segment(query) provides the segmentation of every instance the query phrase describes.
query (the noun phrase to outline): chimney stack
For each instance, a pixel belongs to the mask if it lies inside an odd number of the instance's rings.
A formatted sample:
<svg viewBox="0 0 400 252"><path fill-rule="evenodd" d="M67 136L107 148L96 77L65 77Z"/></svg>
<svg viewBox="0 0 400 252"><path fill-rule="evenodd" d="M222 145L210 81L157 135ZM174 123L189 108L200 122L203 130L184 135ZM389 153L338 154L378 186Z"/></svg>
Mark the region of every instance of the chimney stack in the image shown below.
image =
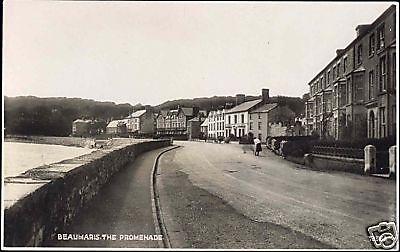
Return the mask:
<svg viewBox="0 0 400 252"><path fill-rule="evenodd" d="M343 49L337 49L336 52L336 56L338 56L342 54L345 50Z"/></svg>
<svg viewBox="0 0 400 252"><path fill-rule="evenodd" d="M237 94L236 97L236 106L244 102L245 102L245 95L243 94Z"/></svg>
<svg viewBox="0 0 400 252"><path fill-rule="evenodd" d="M194 106L193 109L193 116L198 116L200 108L196 106Z"/></svg>
<svg viewBox="0 0 400 252"><path fill-rule="evenodd" d="M368 24L360 24L362 25L358 25L356 28L357 37L360 37L358 36L365 34L363 33L367 32L370 27L370 25Z"/></svg>
<svg viewBox="0 0 400 252"><path fill-rule="evenodd" d="M269 89L262 89L262 99L263 103L267 103L269 99Z"/></svg>

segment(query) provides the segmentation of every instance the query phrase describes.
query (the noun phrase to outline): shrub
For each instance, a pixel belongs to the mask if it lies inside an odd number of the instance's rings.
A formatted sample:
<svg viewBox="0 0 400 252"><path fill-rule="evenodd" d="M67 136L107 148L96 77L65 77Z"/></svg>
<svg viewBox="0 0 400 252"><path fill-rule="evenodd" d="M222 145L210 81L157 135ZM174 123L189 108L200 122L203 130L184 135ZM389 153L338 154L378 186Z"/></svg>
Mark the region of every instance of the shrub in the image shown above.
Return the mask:
<svg viewBox="0 0 400 252"><path fill-rule="evenodd" d="M240 144L254 144L254 140L253 137L252 137L249 135L244 135L240 138L239 143Z"/></svg>
<svg viewBox="0 0 400 252"><path fill-rule="evenodd" d="M283 156L303 157L306 153L310 153L311 152L311 148L315 142L315 140L311 140L307 141L289 141L284 144L284 148L282 148L281 152Z"/></svg>
<svg viewBox="0 0 400 252"><path fill-rule="evenodd" d="M237 141L237 137L233 134L230 134L229 137L230 141Z"/></svg>
<svg viewBox="0 0 400 252"><path fill-rule="evenodd" d="M396 141L395 137L386 137L388 138L374 139L359 139L351 141L339 140L334 140L330 141L326 140L320 140L315 142L314 145L322 146L327 147L348 148L363 149L367 145L374 145L378 151L387 151L391 146L396 145Z"/></svg>

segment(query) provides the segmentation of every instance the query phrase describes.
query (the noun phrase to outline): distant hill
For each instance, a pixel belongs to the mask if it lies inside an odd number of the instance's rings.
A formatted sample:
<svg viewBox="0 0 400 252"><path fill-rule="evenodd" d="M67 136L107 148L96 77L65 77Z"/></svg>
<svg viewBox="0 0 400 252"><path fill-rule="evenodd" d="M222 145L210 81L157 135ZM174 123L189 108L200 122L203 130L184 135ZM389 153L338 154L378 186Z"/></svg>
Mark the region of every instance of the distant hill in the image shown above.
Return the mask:
<svg viewBox="0 0 400 252"><path fill-rule="evenodd" d="M163 103L159 105L155 106L156 110L171 109L177 108L178 105L185 107L199 107L200 110L205 110L209 111L211 110L222 109L228 103L235 105L236 97L228 96L215 96L207 98L208 97L189 99L181 99L169 101ZM304 114L304 101L302 98L298 97L274 96L276 97L270 97L269 102L274 103L286 104L295 112L298 117ZM261 96L246 96L245 101L250 101L258 99L261 99Z"/></svg>
<svg viewBox="0 0 400 252"><path fill-rule="evenodd" d="M21 96L17 97L4 97L4 116L5 134L12 134L35 135L68 136L72 130L72 121L78 118L89 119L98 119L106 121L113 119L119 119L125 117L136 108L142 108L140 104L133 106L129 104L116 104L113 102L101 102L88 99L59 97L43 98L32 96Z"/></svg>
<svg viewBox="0 0 400 252"><path fill-rule="evenodd" d="M177 107L179 105L182 107L198 107L202 110L207 110L207 111L219 109L223 108L227 103L229 103L233 105L235 104L236 98L231 96L216 96L212 97L206 97L190 99L179 99L165 102L155 107L158 110L169 109L173 109ZM260 97L252 96L247 96L246 101L254 100L259 98Z"/></svg>

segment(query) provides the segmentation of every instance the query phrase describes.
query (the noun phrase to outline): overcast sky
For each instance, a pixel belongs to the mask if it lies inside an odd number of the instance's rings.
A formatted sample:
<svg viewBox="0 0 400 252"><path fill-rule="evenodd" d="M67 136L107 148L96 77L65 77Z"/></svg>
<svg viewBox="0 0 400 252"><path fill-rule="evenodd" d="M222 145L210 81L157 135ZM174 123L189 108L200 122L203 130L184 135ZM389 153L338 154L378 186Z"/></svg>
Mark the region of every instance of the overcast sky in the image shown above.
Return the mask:
<svg viewBox="0 0 400 252"><path fill-rule="evenodd" d="M263 88L269 88L272 95L300 96L309 90L307 84L335 55L335 49L344 47L355 38L357 25L374 21L391 3L356 2L352 3L313 3L231 2L218 3L204 2L200 3L158 2L93 2L5 1L3 9L3 94L8 96L33 95L42 97L59 96L88 98L103 101L138 103L156 105L168 100L183 98L205 97L217 95L233 95L240 93L257 96Z"/></svg>

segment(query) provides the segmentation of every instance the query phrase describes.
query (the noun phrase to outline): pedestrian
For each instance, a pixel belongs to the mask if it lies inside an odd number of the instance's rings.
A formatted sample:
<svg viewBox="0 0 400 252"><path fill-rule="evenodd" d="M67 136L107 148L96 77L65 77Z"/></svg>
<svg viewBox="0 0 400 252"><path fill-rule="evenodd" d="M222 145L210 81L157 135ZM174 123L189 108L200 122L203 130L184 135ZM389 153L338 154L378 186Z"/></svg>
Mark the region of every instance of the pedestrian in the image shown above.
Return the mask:
<svg viewBox="0 0 400 252"><path fill-rule="evenodd" d="M259 138L255 138L254 141L255 150L254 154L257 156L259 156L259 152L262 151L261 144L261 140Z"/></svg>

